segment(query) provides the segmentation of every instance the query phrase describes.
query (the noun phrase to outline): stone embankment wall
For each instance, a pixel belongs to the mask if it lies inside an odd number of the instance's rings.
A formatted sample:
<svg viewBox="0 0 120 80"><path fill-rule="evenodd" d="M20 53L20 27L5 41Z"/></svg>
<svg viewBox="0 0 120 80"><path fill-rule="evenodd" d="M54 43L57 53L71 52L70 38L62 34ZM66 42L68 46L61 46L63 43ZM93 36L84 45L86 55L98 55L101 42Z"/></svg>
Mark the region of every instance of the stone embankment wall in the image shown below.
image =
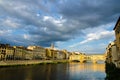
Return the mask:
<svg viewBox="0 0 120 80"><path fill-rule="evenodd" d="M24 61L20 60L15 60L17 61L0 61L0 67L14 66L18 66L31 65L40 64L53 63L59 63L70 62L67 60L22 60Z"/></svg>

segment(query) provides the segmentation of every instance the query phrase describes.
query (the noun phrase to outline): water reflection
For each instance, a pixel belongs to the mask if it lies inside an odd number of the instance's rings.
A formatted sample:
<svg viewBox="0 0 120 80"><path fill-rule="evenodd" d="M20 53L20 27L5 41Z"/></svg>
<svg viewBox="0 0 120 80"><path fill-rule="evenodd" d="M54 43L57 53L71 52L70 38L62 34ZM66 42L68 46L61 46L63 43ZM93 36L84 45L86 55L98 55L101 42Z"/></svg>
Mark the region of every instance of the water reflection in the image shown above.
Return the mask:
<svg viewBox="0 0 120 80"><path fill-rule="evenodd" d="M0 80L104 80L105 76L106 76L105 73L105 65L103 64L96 64L88 63L84 64L78 63L68 63L66 64L45 64L34 66L17 67L5 68L0 68Z"/></svg>
<svg viewBox="0 0 120 80"><path fill-rule="evenodd" d="M81 71L91 70L94 71L99 71L104 72L105 70L105 65L103 64L98 64L86 63L87 64L83 63L70 63L69 66L70 70L75 70L75 68L78 72L78 70Z"/></svg>
<svg viewBox="0 0 120 80"><path fill-rule="evenodd" d="M77 80L104 80L106 75L105 74L105 65L103 64L88 64L90 63L86 64L81 64L79 65L75 63L70 64L70 65L69 69L70 67L69 72L71 80L74 80L74 78Z"/></svg>

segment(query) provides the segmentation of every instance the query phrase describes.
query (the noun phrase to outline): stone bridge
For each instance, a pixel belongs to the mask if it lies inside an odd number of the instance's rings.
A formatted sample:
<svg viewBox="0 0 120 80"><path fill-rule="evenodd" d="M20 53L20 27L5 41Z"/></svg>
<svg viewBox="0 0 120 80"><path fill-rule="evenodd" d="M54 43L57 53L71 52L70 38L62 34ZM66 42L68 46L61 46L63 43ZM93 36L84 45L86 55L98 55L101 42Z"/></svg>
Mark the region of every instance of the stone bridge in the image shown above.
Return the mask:
<svg viewBox="0 0 120 80"><path fill-rule="evenodd" d="M93 63L97 63L99 61L105 61L105 59L106 59L104 54L96 54L92 55L86 55L85 59L86 57L86 61L92 61Z"/></svg>
<svg viewBox="0 0 120 80"><path fill-rule="evenodd" d="M70 61L78 61L82 63L83 62L87 62L92 61L90 62L97 63L99 61L105 61L105 55L103 54L93 54L89 55L79 54L72 54L69 58Z"/></svg>

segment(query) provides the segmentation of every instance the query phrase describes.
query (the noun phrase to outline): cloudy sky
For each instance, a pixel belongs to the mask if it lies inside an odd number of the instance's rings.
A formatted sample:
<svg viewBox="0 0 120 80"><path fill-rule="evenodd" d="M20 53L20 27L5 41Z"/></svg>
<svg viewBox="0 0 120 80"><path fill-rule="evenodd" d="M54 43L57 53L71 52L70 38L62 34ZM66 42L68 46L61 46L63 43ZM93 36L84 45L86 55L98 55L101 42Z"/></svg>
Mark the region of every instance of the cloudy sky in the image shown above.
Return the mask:
<svg viewBox="0 0 120 80"><path fill-rule="evenodd" d="M54 43L55 47L59 49L66 49L69 51L78 51L88 53L104 53L106 47L109 43L115 39L114 37L114 33L113 29L117 20L120 15L120 0L0 0L0 43L8 43L12 45L22 45L26 46L31 45L37 45L45 47L49 47L51 43Z"/></svg>

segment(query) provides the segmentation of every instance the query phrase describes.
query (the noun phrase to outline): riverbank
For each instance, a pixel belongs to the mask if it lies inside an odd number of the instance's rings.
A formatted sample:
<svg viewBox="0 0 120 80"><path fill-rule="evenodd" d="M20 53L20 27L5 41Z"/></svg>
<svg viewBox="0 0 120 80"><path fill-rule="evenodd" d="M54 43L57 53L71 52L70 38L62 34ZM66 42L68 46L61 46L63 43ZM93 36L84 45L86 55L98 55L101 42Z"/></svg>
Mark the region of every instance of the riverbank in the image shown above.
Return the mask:
<svg viewBox="0 0 120 80"><path fill-rule="evenodd" d="M55 63L65 63L70 61L68 60L15 60L17 61L11 60L13 61L0 61L0 67L4 67L17 66L22 66L33 65L42 64L46 64L49 63L47 64L52 63L50 64Z"/></svg>

